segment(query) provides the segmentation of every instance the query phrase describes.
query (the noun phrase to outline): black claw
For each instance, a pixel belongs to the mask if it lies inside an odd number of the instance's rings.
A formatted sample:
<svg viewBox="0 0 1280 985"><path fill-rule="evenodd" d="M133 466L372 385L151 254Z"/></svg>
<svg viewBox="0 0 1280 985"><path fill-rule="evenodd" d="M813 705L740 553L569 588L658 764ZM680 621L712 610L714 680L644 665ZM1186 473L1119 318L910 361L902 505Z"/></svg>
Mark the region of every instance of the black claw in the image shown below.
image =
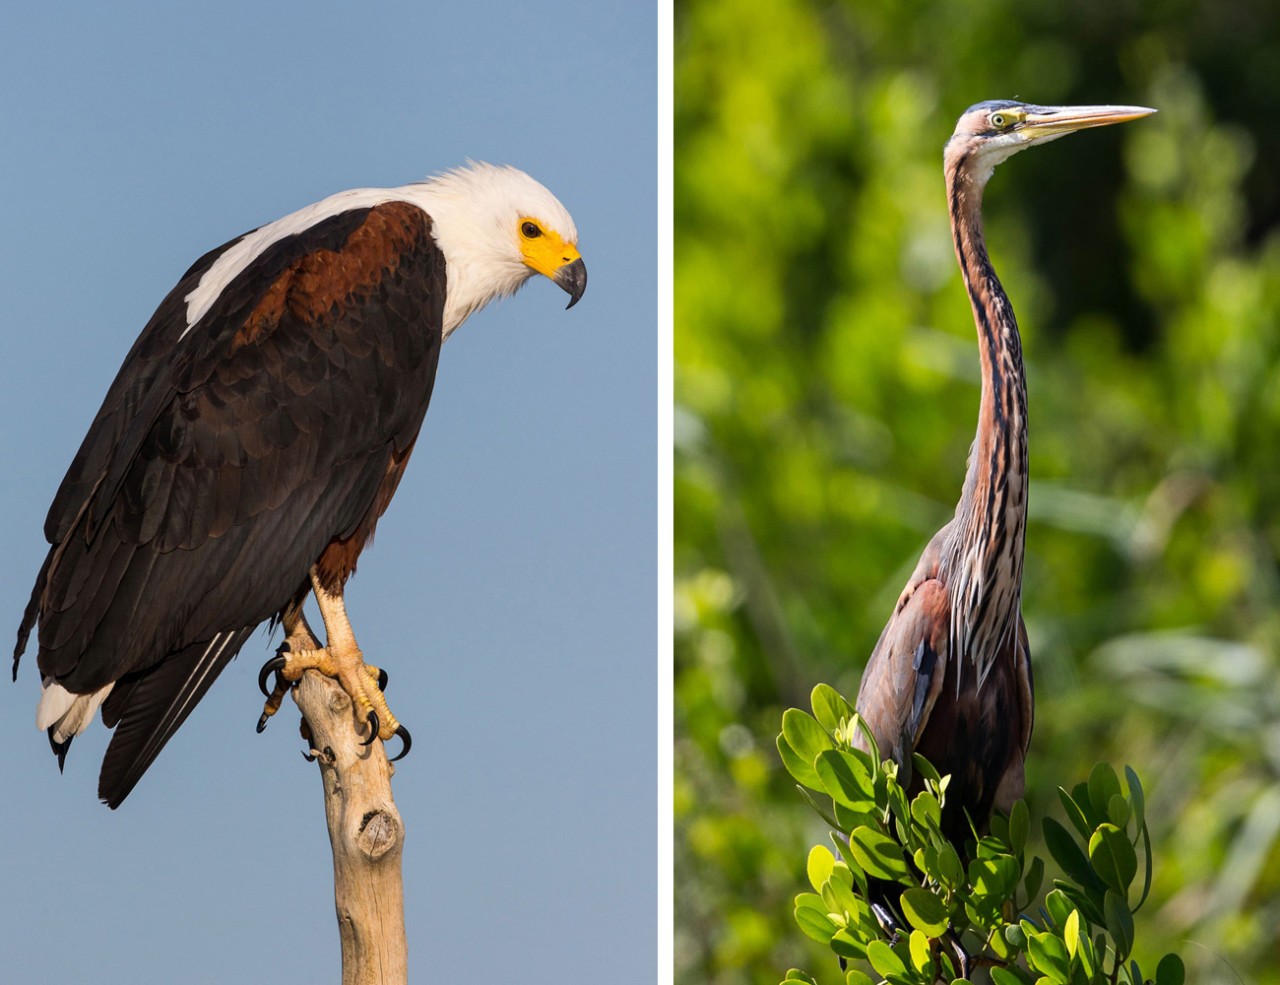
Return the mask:
<svg viewBox="0 0 1280 985"><path fill-rule="evenodd" d="M385 669L379 668L378 685L379 690L385 692L386 689L389 682L389 677Z"/></svg>
<svg viewBox="0 0 1280 985"><path fill-rule="evenodd" d="M265 711L261 716L257 724L256 729L257 733L260 734L265 730L270 716Z"/></svg>
<svg viewBox="0 0 1280 985"><path fill-rule="evenodd" d="M285 667L286 663L285 657L279 655L266 662L260 670L258 682L261 691L265 697L270 697L271 693L267 688L266 683L267 679L272 672L279 672Z"/></svg>
<svg viewBox="0 0 1280 985"><path fill-rule="evenodd" d="M306 751L302 751L302 756L309 764L315 761L317 757L313 755Z"/></svg>
<svg viewBox="0 0 1280 985"><path fill-rule="evenodd" d="M403 745L402 749L399 754L389 760L393 763L402 759L408 754L412 744L412 740L410 734L402 724L397 727L395 734L401 738Z"/></svg>
<svg viewBox="0 0 1280 985"><path fill-rule="evenodd" d="M360 744L364 746L368 746L372 744L375 739L377 739L380 729L380 723L375 711L370 710L368 717L368 721L371 730L368 740L362 740Z"/></svg>

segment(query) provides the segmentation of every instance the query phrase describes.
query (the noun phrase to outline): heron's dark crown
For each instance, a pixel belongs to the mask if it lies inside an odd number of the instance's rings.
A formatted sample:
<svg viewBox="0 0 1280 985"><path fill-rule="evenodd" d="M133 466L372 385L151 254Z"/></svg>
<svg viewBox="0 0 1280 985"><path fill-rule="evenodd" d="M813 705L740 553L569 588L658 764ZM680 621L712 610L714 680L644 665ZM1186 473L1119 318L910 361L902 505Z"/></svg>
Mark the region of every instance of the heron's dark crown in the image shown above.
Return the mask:
<svg viewBox="0 0 1280 985"><path fill-rule="evenodd" d="M973 105L964 111L963 116L978 110L991 111L1002 109L1021 108L1031 112L1044 111L1045 107L1025 103L1015 100L988 100Z"/></svg>

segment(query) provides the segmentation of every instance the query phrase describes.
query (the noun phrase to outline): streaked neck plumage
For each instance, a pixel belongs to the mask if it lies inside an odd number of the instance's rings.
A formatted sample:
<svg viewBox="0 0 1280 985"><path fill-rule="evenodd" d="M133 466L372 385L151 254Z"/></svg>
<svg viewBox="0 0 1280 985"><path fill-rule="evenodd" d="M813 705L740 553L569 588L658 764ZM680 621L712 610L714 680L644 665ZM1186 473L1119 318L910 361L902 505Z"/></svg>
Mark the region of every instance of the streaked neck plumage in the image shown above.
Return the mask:
<svg viewBox="0 0 1280 985"><path fill-rule="evenodd" d="M983 190L993 166L971 159L971 153L947 149L945 168L951 224L955 249L975 316L982 373L982 384L977 433L970 452L965 482L949 541L943 549L940 574L952 593L951 652L976 663L979 688L1009 636L1017 632L1027 506L1027 400L1020 336L1012 307L990 262L983 239L981 209Z"/></svg>

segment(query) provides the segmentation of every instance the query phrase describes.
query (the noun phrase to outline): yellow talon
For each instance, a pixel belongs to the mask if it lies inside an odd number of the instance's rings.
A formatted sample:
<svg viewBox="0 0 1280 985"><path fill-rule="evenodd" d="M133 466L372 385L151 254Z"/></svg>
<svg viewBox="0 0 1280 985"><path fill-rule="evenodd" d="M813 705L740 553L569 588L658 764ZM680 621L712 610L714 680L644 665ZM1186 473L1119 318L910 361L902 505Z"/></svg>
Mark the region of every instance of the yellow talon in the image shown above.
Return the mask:
<svg viewBox="0 0 1280 985"><path fill-rule="evenodd" d="M364 662L362 654L355 641L341 596L329 593L321 584L313 568L311 576L313 589L326 627L327 645L320 647L300 613L286 612L288 635L279 657L264 667L261 681L265 687L265 675L271 670L277 671L276 686L268 696L258 731L279 708L288 686L299 681L306 670L314 670L337 681L352 700L358 717L377 726L376 737L385 741L400 733L402 740L408 735L389 708L383 692L387 677L380 668Z"/></svg>

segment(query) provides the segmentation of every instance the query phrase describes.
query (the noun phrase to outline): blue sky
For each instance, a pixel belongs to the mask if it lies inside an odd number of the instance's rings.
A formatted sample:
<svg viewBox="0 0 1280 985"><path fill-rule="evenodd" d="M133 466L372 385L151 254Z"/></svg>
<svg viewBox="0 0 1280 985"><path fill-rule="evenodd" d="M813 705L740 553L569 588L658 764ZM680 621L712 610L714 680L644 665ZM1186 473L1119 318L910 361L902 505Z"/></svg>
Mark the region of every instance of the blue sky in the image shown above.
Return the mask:
<svg viewBox="0 0 1280 985"><path fill-rule="evenodd" d="M346 187L401 184L472 158L519 165L550 187L574 214L591 280L583 302L567 313L561 291L542 280L469 320L445 346L431 408L407 476L348 590L349 609L364 652L391 672L391 706L414 733L414 750L398 770L394 791L408 830L404 863L411 980L655 980L657 591L656 12L646 4L480 2L461 4L27 4L8 7L0 47L0 173L6 193L0 260L4 480L3 583L7 624L15 630L45 549L40 530L50 500L124 354L161 298L196 256L238 234ZM122 982L337 981L340 961L318 771L304 763L292 705L259 737L256 671L276 643L256 634L117 813L96 802L96 776L108 735L99 722L74 744L62 777L33 718L38 686L33 652L0 696L6 806L0 813L0 962L6 980Z"/></svg>

